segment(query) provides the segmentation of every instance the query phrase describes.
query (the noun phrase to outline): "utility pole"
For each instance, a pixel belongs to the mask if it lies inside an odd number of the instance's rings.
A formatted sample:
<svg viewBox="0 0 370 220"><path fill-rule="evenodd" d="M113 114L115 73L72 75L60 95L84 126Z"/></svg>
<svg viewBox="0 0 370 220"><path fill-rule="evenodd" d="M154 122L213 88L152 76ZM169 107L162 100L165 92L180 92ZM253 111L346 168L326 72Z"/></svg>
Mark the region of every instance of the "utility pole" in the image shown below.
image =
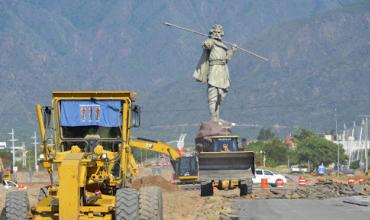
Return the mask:
<svg viewBox="0 0 370 220"><path fill-rule="evenodd" d="M38 167L39 169L37 162L37 143L38 145L37 139L36 132L35 130L34 135L32 138L34 140L33 145L34 143L34 161L35 171L38 172Z"/></svg>
<svg viewBox="0 0 370 220"><path fill-rule="evenodd" d="M362 119L360 130L359 139L360 143L359 146L358 155L360 160L360 164L364 163L363 162L363 157L361 156L361 152L360 152L362 148L363 143L362 140L363 133L364 123L364 119Z"/></svg>
<svg viewBox="0 0 370 220"><path fill-rule="evenodd" d="M266 152L261 150L260 153L261 155L262 153L263 159L263 167L266 167Z"/></svg>
<svg viewBox="0 0 370 220"><path fill-rule="evenodd" d="M368 171L368 117L366 117L365 122L365 172L367 175Z"/></svg>
<svg viewBox="0 0 370 220"><path fill-rule="evenodd" d="M365 118L364 137L365 135L365 173L368 174L368 119L370 116L370 115L362 115L361 117Z"/></svg>
<svg viewBox="0 0 370 220"><path fill-rule="evenodd" d="M337 116L336 107L335 109L335 124L336 136L337 152L337 177L339 174L339 156L340 156L339 152L339 148L338 135L338 127Z"/></svg>
<svg viewBox="0 0 370 220"><path fill-rule="evenodd" d="M16 168L14 167L16 167L15 164L15 141L16 141L18 140L14 138L15 132L14 134L14 130L13 127L11 133L7 133L9 134L13 137L8 141L11 141L12 143L12 160L13 172L14 172Z"/></svg>
<svg viewBox="0 0 370 220"><path fill-rule="evenodd" d="M23 168L26 168L27 166L27 153L30 151L27 151L23 150L22 155L22 162Z"/></svg>

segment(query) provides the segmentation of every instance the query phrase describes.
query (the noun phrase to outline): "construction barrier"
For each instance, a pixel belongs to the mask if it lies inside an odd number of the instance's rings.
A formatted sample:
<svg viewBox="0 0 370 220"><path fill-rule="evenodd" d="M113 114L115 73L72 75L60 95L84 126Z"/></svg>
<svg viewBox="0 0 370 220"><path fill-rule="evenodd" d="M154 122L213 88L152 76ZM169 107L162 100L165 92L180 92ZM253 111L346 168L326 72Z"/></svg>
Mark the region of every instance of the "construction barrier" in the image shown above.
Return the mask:
<svg viewBox="0 0 370 220"><path fill-rule="evenodd" d="M17 186L19 190L25 190L28 188L26 187L22 184L18 184Z"/></svg>
<svg viewBox="0 0 370 220"><path fill-rule="evenodd" d="M268 189L268 179L266 178L262 178L261 181L261 188L264 189Z"/></svg>
<svg viewBox="0 0 370 220"><path fill-rule="evenodd" d="M326 182L327 180L327 178L323 177L318 177L317 180L319 182Z"/></svg>
<svg viewBox="0 0 370 220"><path fill-rule="evenodd" d="M348 185L354 185L355 183L355 179L353 177L349 177L348 180Z"/></svg>
<svg viewBox="0 0 370 220"><path fill-rule="evenodd" d="M364 177L360 177L358 181L360 185L361 184L364 184L365 180L365 178Z"/></svg>
<svg viewBox="0 0 370 220"><path fill-rule="evenodd" d="M277 188L283 188L283 185L284 183L282 179L278 179L276 182Z"/></svg>
<svg viewBox="0 0 370 220"><path fill-rule="evenodd" d="M303 187L306 186L306 178L304 176L300 176L299 179L299 186Z"/></svg>

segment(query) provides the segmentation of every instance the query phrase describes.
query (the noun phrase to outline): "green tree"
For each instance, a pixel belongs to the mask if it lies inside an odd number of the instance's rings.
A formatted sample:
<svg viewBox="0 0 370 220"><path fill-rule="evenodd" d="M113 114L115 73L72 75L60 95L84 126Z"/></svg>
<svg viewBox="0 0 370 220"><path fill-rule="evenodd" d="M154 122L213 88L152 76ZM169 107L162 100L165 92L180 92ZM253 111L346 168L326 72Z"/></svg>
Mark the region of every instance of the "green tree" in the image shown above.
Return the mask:
<svg viewBox="0 0 370 220"><path fill-rule="evenodd" d="M248 149L253 151L256 153L257 157L257 162L262 165L263 159L263 152L266 156L266 165L274 167L275 166L288 163L287 162L288 154L288 146L281 141L277 139L271 139L273 140L265 141L258 141L249 145Z"/></svg>
<svg viewBox="0 0 370 220"><path fill-rule="evenodd" d="M360 160L355 160L357 161L353 161L350 165L351 170L352 169L356 169L360 168Z"/></svg>
<svg viewBox="0 0 370 220"><path fill-rule="evenodd" d="M5 168L9 168L11 166L12 162L12 154L9 152L3 151L1 152L0 153L0 157L2 160L3 164Z"/></svg>
<svg viewBox="0 0 370 220"><path fill-rule="evenodd" d="M258 137L257 135L257 140L262 141L270 140L275 138L275 134L273 132L271 128L266 128L268 129L262 128L259 132Z"/></svg>
<svg viewBox="0 0 370 220"><path fill-rule="evenodd" d="M344 153L344 150L342 146L333 143L323 138L318 136L312 132L305 129L301 129L294 135L295 141L297 144L297 148L293 154L300 163L304 163L308 161L312 162L316 166L322 162L325 164L328 164L337 161L337 152L339 147L340 161L342 162L347 159Z"/></svg>

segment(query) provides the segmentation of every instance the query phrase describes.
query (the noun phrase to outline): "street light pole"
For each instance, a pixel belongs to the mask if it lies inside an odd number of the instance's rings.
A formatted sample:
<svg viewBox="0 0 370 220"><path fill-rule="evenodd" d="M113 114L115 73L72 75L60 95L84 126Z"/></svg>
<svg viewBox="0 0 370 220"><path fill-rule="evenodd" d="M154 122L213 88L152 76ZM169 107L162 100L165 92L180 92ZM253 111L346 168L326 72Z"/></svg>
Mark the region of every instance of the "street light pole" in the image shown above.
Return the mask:
<svg viewBox="0 0 370 220"><path fill-rule="evenodd" d="M368 171L368 117L366 117L365 122L365 172L367 175Z"/></svg>
<svg viewBox="0 0 370 220"><path fill-rule="evenodd" d="M260 149L260 154L264 155L263 156L263 166L266 167L266 154L265 156L266 152L261 150Z"/></svg>
<svg viewBox="0 0 370 220"><path fill-rule="evenodd" d="M37 140L36 132L35 130L34 135L32 138L34 141L34 161L35 171L38 172L38 167L39 169L37 162L37 143L38 145Z"/></svg>
<svg viewBox="0 0 370 220"><path fill-rule="evenodd" d="M365 143L365 173L368 174L368 162L369 164L368 159L368 117L370 117L370 115L363 115L361 116L365 118L365 121L364 133Z"/></svg>
<svg viewBox="0 0 370 220"><path fill-rule="evenodd" d="M339 148L338 135L338 125L337 118L336 107L335 109L335 124L336 136L337 152L337 177L339 174L339 156L340 156L339 152Z"/></svg>
<svg viewBox="0 0 370 220"><path fill-rule="evenodd" d="M16 168L15 163L15 141L16 141L18 140L14 138L15 132L14 134L14 130L13 127L11 133L7 133L9 134L13 137L8 141L11 141L12 143L12 159L13 173L15 170L15 166Z"/></svg>

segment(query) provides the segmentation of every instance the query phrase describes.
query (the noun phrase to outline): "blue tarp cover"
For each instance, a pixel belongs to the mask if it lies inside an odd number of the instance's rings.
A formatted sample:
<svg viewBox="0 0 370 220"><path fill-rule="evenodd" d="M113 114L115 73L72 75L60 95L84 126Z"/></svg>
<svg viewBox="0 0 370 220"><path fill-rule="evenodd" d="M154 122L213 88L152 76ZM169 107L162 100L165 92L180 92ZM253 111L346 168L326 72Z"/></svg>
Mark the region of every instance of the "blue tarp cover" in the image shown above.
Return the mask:
<svg viewBox="0 0 370 220"><path fill-rule="evenodd" d="M120 112L121 106L121 101L109 101L105 100L101 101L95 100L87 101L89 100L62 100L61 103L61 126L93 126L116 127L121 126L122 121L122 117Z"/></svg>

